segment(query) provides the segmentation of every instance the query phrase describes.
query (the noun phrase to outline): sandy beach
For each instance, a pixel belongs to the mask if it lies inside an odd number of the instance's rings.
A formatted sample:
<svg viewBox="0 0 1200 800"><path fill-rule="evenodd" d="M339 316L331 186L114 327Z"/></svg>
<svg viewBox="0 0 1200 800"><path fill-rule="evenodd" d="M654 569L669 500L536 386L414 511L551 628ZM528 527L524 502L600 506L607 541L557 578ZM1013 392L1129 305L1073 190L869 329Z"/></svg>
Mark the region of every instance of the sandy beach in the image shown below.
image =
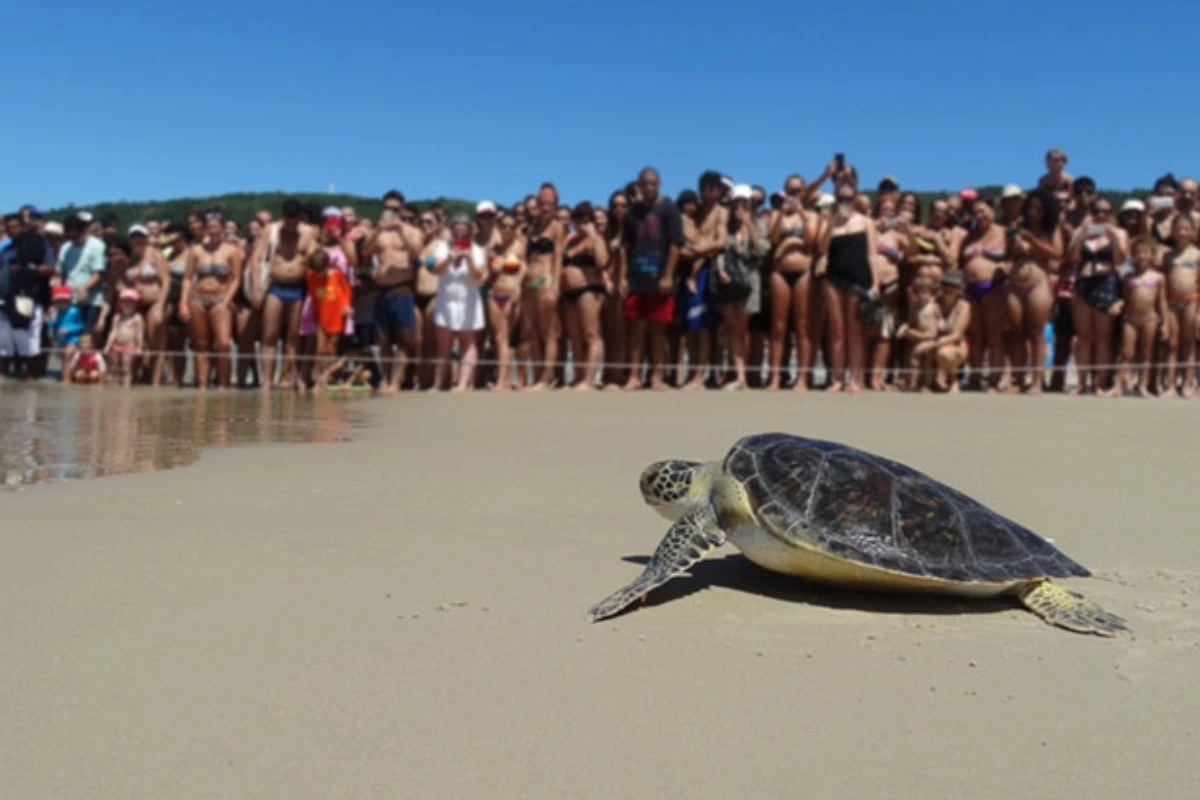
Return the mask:
<svg viewBox="0 0 1200 800"><path fill-rule="evenodd" d="M203 450L197 462L174 469L37 486L0 497L0 793L4 798L468 798L651 797L1194 798L1200 748L1200 539L1197 535L1198 402L1060 398L641 393L589 395L560 392L546 395L399 396L361 402L370 424L339 443L253 445ZM841 440L924 469L1046 536L1096 575L1065 583L1128 620L1132 633L1108 640L1056 630L1014 604L869 595L821 589L762 571L728 547L621 617L589 625L584 610L638 573L667 525L640 501L636 477L646 462L667 457L714 459L744 434L768 429Z"/></svg>

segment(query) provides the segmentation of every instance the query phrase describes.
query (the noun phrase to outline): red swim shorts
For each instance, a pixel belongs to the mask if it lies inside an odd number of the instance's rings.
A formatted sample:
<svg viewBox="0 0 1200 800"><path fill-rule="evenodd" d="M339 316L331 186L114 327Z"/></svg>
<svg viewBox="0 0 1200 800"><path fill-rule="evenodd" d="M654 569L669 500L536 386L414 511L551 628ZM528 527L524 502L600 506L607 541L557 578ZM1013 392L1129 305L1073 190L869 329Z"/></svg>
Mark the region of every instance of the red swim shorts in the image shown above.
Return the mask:
<svg viewBox="0 0 1200 800"><path fill-rule="evenodd" d="M627 320L644 320L650 322L668 325L672 323L674 317L675 299L673 295L652 293L630 293L625 299L624 313Z"/></svg>

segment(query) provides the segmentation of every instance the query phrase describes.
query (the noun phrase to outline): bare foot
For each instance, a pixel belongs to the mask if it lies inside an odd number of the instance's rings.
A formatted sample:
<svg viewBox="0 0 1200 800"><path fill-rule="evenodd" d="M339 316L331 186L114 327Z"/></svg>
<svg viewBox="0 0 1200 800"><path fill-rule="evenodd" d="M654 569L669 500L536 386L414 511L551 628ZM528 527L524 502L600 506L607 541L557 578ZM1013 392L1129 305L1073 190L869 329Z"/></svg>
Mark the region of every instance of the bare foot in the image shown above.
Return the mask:
<svg viewBox="0 0 1200 800"><path fill-rule="evenodd" d="M698 376L680 387L680 391L697 391L705 389L704 383L702 378Z"/></svg>
<svg viewBox="0 0 1200 800"><path fill-rule="evenodd" d="M1145 386L1139 386L1136 391L1136 396L1143 398L1147 398L1151 397L1151 396L1148 390Z"/></svg>
<svg viewBox="0 0 1200 800"><path fill-rule="evenodd" d="M794 392L800 393L807 392L808 390L807 382L803 375L797 379L791 389Z"/></svg>
<svg viewBox="0 0 1200 800"><path fill-rule="evenodd" d="M1040 382L1034 382L1026 389L1026 394L1030 396L1039 396L1043 394L1043 388Z"/></svg>
<svg viewBox="0 0 1200 800"><path fill-rule="evenodd" d="M834 393L841 392L844 390L841 381L831 381L824 391Z"/></svg>
<svg viewBox="0 0 1200 800"><path fill-rule="evenodd" d="M951 382L948 390L947 391L948 394L956 394L961 392L960 387L957 381Z"/></svg>
<svg viewBox="0 0 1200 800"><path fill-rule="evenodd" d="M650 387L652 391L664 391L668 388L667 384L660 378L652 379Z"/></svg>
<svg viewBox="0 0 1200 800"><path fill-rule="evenodd" d="M722 387L724 391L741 391L746 389L747 387L746 383L738 381L738 382L729 383Z"/></svg>
<svg viewBox="0 0 1200 800"><path fill-rule="evenodd" d="M631 378L622 388L623 391L634 391L641 390L643 386L640 380Z"/></svg>
<svg viewBox="0 0 1200 800"><path fill-rule="evenodd" d="M861 393L863 390L862 386L856 382L852 381L847 385L846 392L854 394Z"/></svg>
<svg viewBox="0 0 1200 800"><path fill-rule="evenodd" d="M581 391L585 392L592 391L596 388L594 386L585 381L581 381L572 387L571 387L573 391Z"/></svg>

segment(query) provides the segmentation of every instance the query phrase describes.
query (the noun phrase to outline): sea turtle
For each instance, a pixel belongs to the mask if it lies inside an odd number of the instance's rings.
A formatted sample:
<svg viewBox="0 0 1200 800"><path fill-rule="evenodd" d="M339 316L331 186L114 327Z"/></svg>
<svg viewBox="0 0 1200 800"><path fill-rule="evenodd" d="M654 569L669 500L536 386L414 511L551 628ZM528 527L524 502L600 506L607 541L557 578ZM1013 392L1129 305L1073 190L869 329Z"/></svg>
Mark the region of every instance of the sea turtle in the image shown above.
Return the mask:
<svg viewBox="0 0 1200 800"><path fill-rule="evenodd" d="M1088 600L1053 583L1051 578L1086 577L1091 573L1036 534L939 481L903 464L843 444L779 433L764 433L739 439L721 462L658 461L641 472L640 489L647 504L673 522L640 576L588 610L592 622L613 615L699 561L729 540L751 561L767 569L825 584L865 590L926 592L971 597L1011 595L1050 624L1078 632L1110 636L1127 629L1123 620Z"/></svg>

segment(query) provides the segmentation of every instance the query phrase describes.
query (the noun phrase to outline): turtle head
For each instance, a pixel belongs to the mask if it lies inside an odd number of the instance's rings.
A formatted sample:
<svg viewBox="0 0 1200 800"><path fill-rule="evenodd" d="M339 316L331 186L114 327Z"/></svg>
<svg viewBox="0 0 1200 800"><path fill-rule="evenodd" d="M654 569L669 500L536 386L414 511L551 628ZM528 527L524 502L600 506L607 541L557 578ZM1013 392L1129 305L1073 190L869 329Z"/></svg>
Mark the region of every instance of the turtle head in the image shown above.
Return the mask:
<svg viewBox="0 0 1200 800"><path fill-rule="evenodd" d="M652 463L642 471L639 484L645 502L658 513L670 520L676 520L694 506L708 497L712 484L713 473L719 466L684 460L665 460Z"/></svg>

